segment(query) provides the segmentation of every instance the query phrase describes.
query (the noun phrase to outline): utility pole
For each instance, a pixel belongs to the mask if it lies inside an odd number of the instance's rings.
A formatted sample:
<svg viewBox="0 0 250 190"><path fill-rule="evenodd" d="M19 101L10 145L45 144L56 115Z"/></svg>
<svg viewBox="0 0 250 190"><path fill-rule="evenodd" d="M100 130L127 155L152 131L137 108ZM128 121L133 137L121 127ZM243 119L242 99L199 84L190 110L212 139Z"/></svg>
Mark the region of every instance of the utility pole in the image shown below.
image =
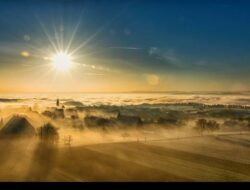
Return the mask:
<svg viewBox="0 0 250 190"><path fill-rule="evenodd" d="M0 128L3 124L3 118L1 118L0 124Z"/></svg>
<svg viewBox="0 0 250 190"><path fill-rule="evenodd" d="M68 137L69 138L64 138L64 144L67 146L71 146L72 138L70 134Z"/></svg>

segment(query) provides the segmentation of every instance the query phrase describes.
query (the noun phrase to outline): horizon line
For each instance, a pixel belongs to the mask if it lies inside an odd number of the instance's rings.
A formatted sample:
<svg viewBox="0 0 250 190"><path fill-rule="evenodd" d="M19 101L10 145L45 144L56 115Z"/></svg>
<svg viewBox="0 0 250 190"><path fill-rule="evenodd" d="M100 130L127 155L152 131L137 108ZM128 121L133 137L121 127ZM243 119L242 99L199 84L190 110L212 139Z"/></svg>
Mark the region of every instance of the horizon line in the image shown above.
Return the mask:
<svg viewBox="0 0 250 190"><path fill-rule="evenodd" d="M98 93L96 94L101 93L229 93L227 94L234 93L250 93L250 90L229 91L223 90L217 90L211 91L201 90L187 91L183 90L167 91L145 91L141 90L143 91L32 91L25 91L27 92L22 91L18 91L14 92L15 91L5 92L0 92L0 94L10 94L25 93L29 94L40 93L87 93Z"/></svg>

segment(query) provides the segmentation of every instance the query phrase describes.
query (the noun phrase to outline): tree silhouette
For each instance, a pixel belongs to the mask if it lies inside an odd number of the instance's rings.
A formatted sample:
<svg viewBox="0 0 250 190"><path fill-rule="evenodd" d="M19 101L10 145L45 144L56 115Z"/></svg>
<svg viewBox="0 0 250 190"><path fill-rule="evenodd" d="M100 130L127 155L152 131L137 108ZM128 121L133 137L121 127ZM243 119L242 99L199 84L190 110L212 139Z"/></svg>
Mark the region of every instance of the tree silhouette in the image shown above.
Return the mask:
<svg viewBox="0 0 250 190"><path fill-rule="evenodd" d="M196 123L196 127L195 127L199 132L203 133L205 131L211 131L218 130L219 128L219 122L218 124L215 120L211 120L207 121L206 119L199 119Z"/></svg>
<svg viewBox="0 0 250 190"><path fill-rule="evenodd" d="M56 128L55 128L52 124L48 123L38 129L38 134L39 136L42 141L50 143L55 144L57 143L59 139L59 135Z"/></svg>

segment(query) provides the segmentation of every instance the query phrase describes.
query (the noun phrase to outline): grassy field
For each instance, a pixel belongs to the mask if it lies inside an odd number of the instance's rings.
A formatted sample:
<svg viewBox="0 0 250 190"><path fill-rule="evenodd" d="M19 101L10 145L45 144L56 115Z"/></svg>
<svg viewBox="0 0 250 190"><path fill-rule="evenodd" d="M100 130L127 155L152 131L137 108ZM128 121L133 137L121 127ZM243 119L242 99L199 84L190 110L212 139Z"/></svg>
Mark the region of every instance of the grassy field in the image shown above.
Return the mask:
<svg viewBox="0 0 250 190"><path fill-rule="evenodd" d="M58 148L49 146L34 139L24 140L0 140L0 181L250 181L250 147L249 149L250 137L249 133L241 135L223 135L167 140L135 142L110 143Z"/></svg>

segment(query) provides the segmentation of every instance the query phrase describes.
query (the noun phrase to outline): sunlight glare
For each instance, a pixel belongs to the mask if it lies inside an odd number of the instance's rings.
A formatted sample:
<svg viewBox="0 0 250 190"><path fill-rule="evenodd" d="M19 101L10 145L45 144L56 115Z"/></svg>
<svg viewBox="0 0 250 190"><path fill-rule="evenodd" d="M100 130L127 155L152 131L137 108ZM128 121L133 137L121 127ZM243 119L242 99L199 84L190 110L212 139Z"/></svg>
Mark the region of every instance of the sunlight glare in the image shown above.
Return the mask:
<svg viewBox="0 0 250 190"><path fill-rule="evenodd" d="M72 59L70 55L64 52L58 52L60 53L56 53L52 58L52 63L54 67L57 71L67 71L71 68L72 64Z"/></svg>

